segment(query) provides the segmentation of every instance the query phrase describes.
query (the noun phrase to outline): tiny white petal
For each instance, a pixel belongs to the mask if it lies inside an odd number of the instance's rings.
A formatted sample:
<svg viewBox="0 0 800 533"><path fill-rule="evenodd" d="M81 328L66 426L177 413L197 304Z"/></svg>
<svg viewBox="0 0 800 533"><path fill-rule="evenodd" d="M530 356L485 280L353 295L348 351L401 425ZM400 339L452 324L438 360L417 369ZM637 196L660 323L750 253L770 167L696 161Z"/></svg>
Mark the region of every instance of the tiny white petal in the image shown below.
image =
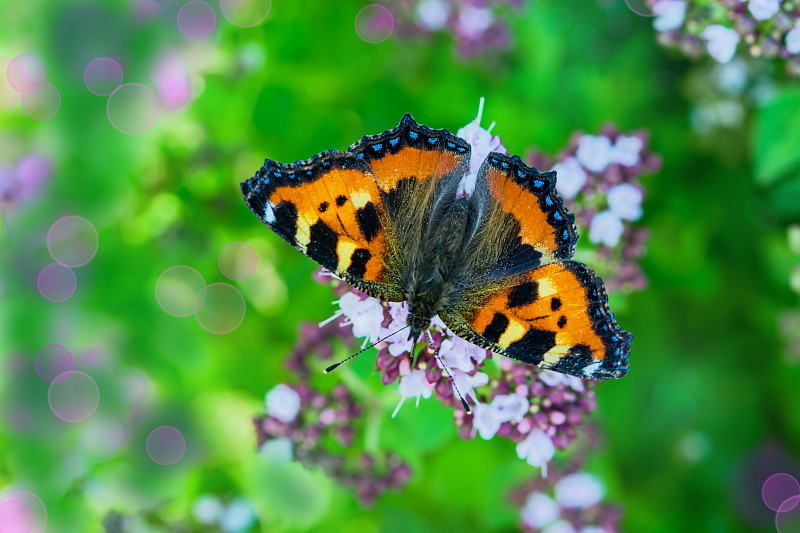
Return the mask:
<svg viewBox="0 0 800 533"><path fill-rule="evenodd" d="M702 31L702 36L706 41L709 54L717 61L721 63L727 63L732 59L736 51L736 48L740 40L739 34L734 30L719 24L715 24L707 27Z"/></svg>
<svg viewBox="0 0 800 533"><path fill-rule="evenodd" d="M558 518L560 509L558 504L552 498L545 494L538 492L534 492L529 494L521 511L522 521L531 528L541 528L551 523Z"/></svg>
<svg viewBox="0 0 800 533"><path fill-rule="evenodd" d="M539 428L534 428L523 441L517 444L516 449L517 454L521 459L525 459L530 465L538 467L544 467L548 461L552 458L555 453L555 447L550 437Z"/></svg>
<svg viewBox="0 0 800 533"><path fill-rule="evenodd" d="M391 417L395 417L403 403L408 398L416 398L418 403L421 397L427 399L431 397L433 386L426 381L424 370L415 370L405 375L400 377L399 383L398 392L402 397Z"/></svg>
<svg viewBox="0 0 800 533"><path fill-rule="evenodd" d="M244 498L236 498L225 510L219 521L221 529L226 533L242 533L251 529L257 518L251 505Z"/></svg>
<svg viewBox="0 0 800 533"><path fill-rule="evenodd" d="M454 370L451 370L453 379L458 390L464 397L471 397L476 404L477 402L477 397L474 391L474 387L482 386L488 384L489 378L487 374L478 371L474 376L457 369ZM454 387L454 395L456 391Z"/></svg>
<svg viewBox="0 0 800 533"><path fill-rule="evenodd" d="M300 409L301 401L299 394L292 388L285 384L279 384L269 391L265 397L267 414L284 422L289 423L295 420Z"/></svg>
<svg viewBox="0 0 800 533"><path fill-rule="evenodd" d="M638 164L640 160L640 153L643 147L643 142L638 136L620 136L617 140L612 149L612 160L625 166L632 166Z"/></svg>
<svg viewBox="0 0 800 533"><path fill-rule="evenodd" d="M654 20L653 26L655 30L660 32L679 29L683 24L685 18L686 6L686 2L682 0L659 0L653 7L653 13L658 13Z"/></svg>
<svg viewBox="0 0 800 533"><path fill-rule="evenodd" d="M569 157L563 161L556 163L551 169L557 173L556 186L557 190L564 198L571 199L578 193L587 181L587 175L580 163L573 157Z"/></svg>
<svg viewBox="0 0 800 533"><path fill-rule="evenodd" d="M493 398L492 405L496 412L499 422L511 422L519 423L529 410L530 406L528 399L517 394L508 394L506 395L498 395Z"/></svg>
<svg viewBox="0 0 800 533"><path fill-rule="evenodd" d="M567 476L561 479L555 486L555 492L556 498L561 505L568 508L583 508L592 506L599 502L602 498L604 494L604 487L598 476L584 472L579 472Z"/></svg>
<svg viewBox="0 0 800 533"><path fill-rule="evenodd" d="M480 167L490 152L506 153L507 149L503 146L499 136L492 136L490 132L480 126L484 102L483 96L480 101L478 114L476 118L466 126L457 131L457 136L463 139L469 143L471 151L470 160L467 172L459 185L458 194L464 193L467 195L471 195L474 189L478 171Z"/></svg>
<svg viewBox="0 0 800 533"><path fill-rule="evenodd" d="M492 405L483 403L477 403L474 407L473 426L478 432L482 439L487 440L491 439L497 432L500 428L502 422L499 418L497 410Z"/></svg>
<svg viewBox="0 0 800 533"><path fill-rule="evenodd" d="M490 27L494 20L494 16L491 9L471 6L467 5L461 9L456 23L456 31L469 39L475 40L480 39L486 30Z"/></svg>
<svg viewBox="0 0 800 533"><path fill-rule="evenodd" d="M749 10L755 19L760 21L769 19L775 15L780 9L781 0L750 0L748 6Z"/></svg>
<svg viewBox="0 0 800 533"><path fill-rule="evenodd" d="M623 220L638 220L642 214L642 210L641 203L643 198L642 191L633 185L628 183L622 183L609 189L607 196L610 211Z"/></svg>
<svg viewBox="0 0 800 533"><path fill-rule="evenodd" d="M416 10L417 18L422 26L430 30L437 30L442 28L446 25L449 15L449 5L442 0L422 0L417 5Z"/></svg>
<svg viewBox="0 0 800 533"><path fill-rule="evenodd" d="M786 34L785 39L786 48L790 53L795 54L800 53L800 19L794 25L790 31Z"/></svg>
<svg viewBox="0 0 800 533"><path fill-rule="evenodd" d="M619 241L622 235L624 228L622 221L618 216L610 211L603 211L595 215L592 219L589 234L589 241L595 244L602 244L609 247L615 246Z"/></svg>
<svg viewBox="0 0 800 533"><path fill-rule="evenodd" d="M579 140L576 157L581 164L590 171L598 173L603 171L611 161L612 147L610 138L603 136L582 135Z"/></svg>

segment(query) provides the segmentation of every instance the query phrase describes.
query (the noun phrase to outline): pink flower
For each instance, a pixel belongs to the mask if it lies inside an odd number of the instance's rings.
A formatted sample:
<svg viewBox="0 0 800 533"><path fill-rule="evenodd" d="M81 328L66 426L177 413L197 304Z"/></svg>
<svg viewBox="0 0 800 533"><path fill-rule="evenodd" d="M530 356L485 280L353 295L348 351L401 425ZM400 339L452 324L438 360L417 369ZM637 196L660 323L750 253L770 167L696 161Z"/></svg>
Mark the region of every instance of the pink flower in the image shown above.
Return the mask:
<svg viewBox="0 0 800 533"><path fill-rule="evenodd" d="M381 338L384 309L379 300L369 297L362 298L354 292L346 292L338 301L340 308L332 317L320 324L320 326L343 315L347 318L342 324L347 325L352 325L354 336L365 338L363 346L376 342Z"/></svg>
<svg viewBox="0 0 800 533"><path fill-rule="evenodd" d="M467 5L461 9L456 24L456 29L458 33L471 40L477 40L481 38L486 31L493 23L494 17L491 9L483 7L476 7Z"/></svg>
<svg viewBox="0 0 800 533"><path fill-rule="evenodd" d="M454 335L442 341L439 351L439 355L446 363L450 369L458 369L466 372L470 372L483 362L486 356L486 350Z"/></svg>
<svg viewBox="0 0 800 533"><path fill-rule="evenodd" d="M186 69L177 55L171 54L167 54L161 58L155 66L152 75L158 94L159 103L166 109L174 110L179 109L185 105L191 97L191 87L188 74Z"/></svg>

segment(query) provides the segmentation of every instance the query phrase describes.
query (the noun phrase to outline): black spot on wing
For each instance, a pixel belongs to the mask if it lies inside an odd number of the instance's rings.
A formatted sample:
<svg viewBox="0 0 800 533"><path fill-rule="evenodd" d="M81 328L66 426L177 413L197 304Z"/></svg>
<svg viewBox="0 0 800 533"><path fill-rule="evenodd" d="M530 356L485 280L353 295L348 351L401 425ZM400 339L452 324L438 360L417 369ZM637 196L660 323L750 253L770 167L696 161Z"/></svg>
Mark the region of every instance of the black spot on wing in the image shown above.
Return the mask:
<svg viewBox="0 0 800 533"><path fill-rule="evenodd" d="M372 255L367 249L359 248L354 251L351 257L350 265L347 269L347 273L352 276L363 280L364 275L366 272L366 267L367 263L372 256Z"/></svg>
<svg viewBox="0 0 800 533"><path fill-rule="evenodd" d="M347 201L347 197L343 195L339 195L336 199L336 205L340 207L346 203Z"/></svg>
<svg viewBox="0 0 800 533"><path fill-rule="evenodd" d="M498 343L499 339L509 326L509 319L504 315L500 313L495 313L491 323L486 328L483 333L484 337L494 343Z"/></svg>
<svg viewBox="0 0 800 533"><path fill-rule="evenodd" d="M567 323L567 319L566 316L562 315L559 319L558 324L559 328L563 328L565 327Z"/></svg>
<svg viewBox="0 0 800 533"><path fill-rule="evenodd" d="M338 235L324 222L320 219L315 224L310 227L310 239L306 249L307 255L318 262L324 267L330 270L335 270L338 265L338 259L336 251L338 240Z"/></svg>
<svg viewBox="0 0 800 533"><path fill-rule="evenodd" d="M368 243L376 236L377 236L381 229L381 222L375 205L371 202L367 202L364 206L356 211L356 218L360 229Z"/></svg>
<svg viewBox="0 0 800 533"><path fill-rule="evenodd" d="M326 212L329 206L328 202L322 202L319 206L319 211L322 212Z"/></svg>
<svg viewBox="0 0 800 533"><path fill-rule="evenodd" d="M526 333L521 339L510 344L506 351L510 356L523 362L535 365L540 363L543 359L544 354L555 346L555 333L550 331L531 328Z"/></svg>
<svg viewBox="0 0 800 533"><path fill-rule="evenodd" d="M562 304L561 300L559 298L555 297L551 299L551 309L552 311L556 311L560 309Z"/></svg>
<svg viewBox="0 0 800 533"><path fill-rule="evenodd" d="M296 245L296 238L298 213L295 204L291 202L281 201L274 209L275 221L271 224L275 231L291 244L294 246Z"/></svg>
<svg viewBox="0 0 800 533"><path fill-rule="evenodd" d="M508 292L508 306L511 308L521 307L535 302L538 298L538 282L534 281L529 281L515 286Z"/></svg>
<svg viewBox="0 0 800 533"><path fill-rule="evenodd" d="M577 376L581 376L584 368L598 362L592 355L592 352L589 346L582 344L577 344L570 349L567 354L560 359L555 365L549 368L550 370L566 374Z"/></svg>

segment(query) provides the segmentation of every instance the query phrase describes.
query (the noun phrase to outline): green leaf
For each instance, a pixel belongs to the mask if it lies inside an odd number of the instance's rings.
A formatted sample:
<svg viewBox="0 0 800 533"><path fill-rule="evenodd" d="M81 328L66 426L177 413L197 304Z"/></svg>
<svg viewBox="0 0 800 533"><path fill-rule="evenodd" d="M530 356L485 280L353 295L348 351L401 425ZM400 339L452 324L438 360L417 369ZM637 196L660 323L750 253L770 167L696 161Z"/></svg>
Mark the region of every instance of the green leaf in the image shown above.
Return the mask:
<svg viewBox="0 0 800 533"><path fill-rule="evenodd" d="M800 136L800 89L794 88L785 88L776 93L773 99L760 110L755 128L753 142L753 152L756 182L762 185L770 184L780 179L790 171L800 169L800 149L798 149L797 140Z"/></svg>

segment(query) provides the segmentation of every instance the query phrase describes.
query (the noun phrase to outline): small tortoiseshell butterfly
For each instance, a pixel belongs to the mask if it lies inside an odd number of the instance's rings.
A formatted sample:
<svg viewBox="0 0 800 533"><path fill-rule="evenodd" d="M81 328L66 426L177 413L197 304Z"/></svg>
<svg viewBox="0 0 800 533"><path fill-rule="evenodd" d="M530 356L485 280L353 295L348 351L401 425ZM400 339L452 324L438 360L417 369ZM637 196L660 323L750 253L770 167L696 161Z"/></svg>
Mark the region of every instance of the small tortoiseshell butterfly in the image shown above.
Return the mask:
<svg viewBox="0 0 800 533"><path fill-rule="evenodd" d="M556 172L541 172L524 164L521 159L493 152L482 162L472 196L457 198L457 190L470 162L470 144L444 129L434 130L418 124L406 113L398 127L378 135L366 136L345 151L325 151L307 160L285 165L268 159L255 175L240 185L246 202L255 215L287 242L362 292L380 300L408 302L411 336L415 341L436 314L455 334L479 346L523 362L566 374L598 380L623 377L628 371L628 358L632 335L619 327L608 307L605 286L588 266L571 260L578 237L573 215L565 206L555 187Z"/></svg>

